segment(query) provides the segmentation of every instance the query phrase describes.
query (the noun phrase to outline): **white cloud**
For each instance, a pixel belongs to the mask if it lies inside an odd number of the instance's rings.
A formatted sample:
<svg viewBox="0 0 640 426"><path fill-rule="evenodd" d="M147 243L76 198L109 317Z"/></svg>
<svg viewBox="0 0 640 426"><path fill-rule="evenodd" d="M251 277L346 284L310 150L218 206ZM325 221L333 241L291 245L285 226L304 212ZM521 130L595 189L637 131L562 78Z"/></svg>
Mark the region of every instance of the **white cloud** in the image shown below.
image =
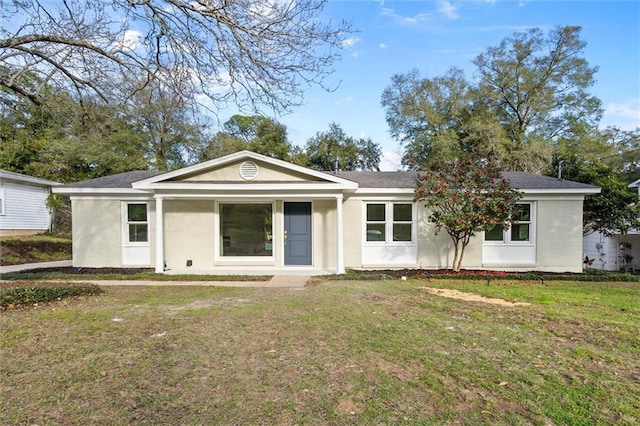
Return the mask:
<svg viewBox="0 0 640 426"><path fill-rule="evenodd" d="M420 13L413 16L403 16L395 12L395 10L390 8L381 8L381 14L390 18L397 23L403 25L416 25L428 22L432 20L434 14L424 13Z"/></svg>
<svg viewBox="0 0 640 426"><path fill-rule="evenodd" d="M389 45L384 43L380 43L379 46L380 49L386 49L390 46Z"/></svg>
<svg viewBox="0 0 640 426"><path fill-rule="evenodd" d="M112 48L122 50L136 50L140 45L140 41L142 37L142 33L137 30L126 30L123 34L121 39L117 42L112 45Z"/></svg>
<svg viewBox="0 0 640 426"><path fill-rule="evenodd" d="M353 38L349 38L342 41L342 47L347 49L352 47L357 43L361 40L360 39L356 37L351 37Z"/></svg>
<svg viewBox="0 0 640 426"><path fill-rule="evenodd" d="M459 17L458 12L458 8L452 4L447 0L438 0L438 12L446 17L450 19L456 19Z"/></svg>
<svg viewBox="0 0 640 426"><path fill-rule="evenodd" d="M624 130L635 130L636 128L640 128L640 98L623 103L611 103L606 106L603 116L602 124L606 126L610 125L619 127Z"/></svg>

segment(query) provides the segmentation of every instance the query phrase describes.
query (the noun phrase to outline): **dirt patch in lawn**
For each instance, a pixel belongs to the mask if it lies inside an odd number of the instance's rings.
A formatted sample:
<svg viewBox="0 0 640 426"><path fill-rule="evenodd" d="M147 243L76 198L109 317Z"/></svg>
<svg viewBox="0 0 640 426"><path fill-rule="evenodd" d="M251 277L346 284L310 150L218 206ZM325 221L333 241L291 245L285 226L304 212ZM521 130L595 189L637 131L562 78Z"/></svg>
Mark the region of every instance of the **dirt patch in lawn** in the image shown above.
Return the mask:
<svg viewBox="0 0 640 426"><path fill-rule="evenodd" d="M530 303L522 302L513 302L498 298L491 298L471 293L467 293L452 289L446 289L426 287L419 287L422 289L432 294L439 296L461 300L469 301L480 302L505 306L530 306Z"/></svg>

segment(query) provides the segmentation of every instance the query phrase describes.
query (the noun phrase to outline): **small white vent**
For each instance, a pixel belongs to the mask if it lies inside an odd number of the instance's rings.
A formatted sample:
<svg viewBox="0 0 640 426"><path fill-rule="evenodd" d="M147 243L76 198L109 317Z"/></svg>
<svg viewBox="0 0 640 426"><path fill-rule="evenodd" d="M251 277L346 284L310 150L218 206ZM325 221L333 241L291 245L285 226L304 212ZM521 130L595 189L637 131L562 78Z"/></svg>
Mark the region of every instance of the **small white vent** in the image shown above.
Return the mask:
<svg viewBox="0 0 640 426"><path fill-rule="evenodd" d="M258 174L258 166L254 162L248 161L244 161L240 166L239 172L241 177L246 180L252 180L256 178Z"/></svg>

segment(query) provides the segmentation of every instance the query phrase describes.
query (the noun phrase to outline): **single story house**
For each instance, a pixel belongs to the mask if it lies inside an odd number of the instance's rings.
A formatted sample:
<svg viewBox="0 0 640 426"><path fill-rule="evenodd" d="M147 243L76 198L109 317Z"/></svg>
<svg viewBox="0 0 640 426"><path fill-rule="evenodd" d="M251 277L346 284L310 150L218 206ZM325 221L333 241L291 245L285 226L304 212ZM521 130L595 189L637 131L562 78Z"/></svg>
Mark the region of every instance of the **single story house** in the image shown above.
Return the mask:
<svg viewBox="0 0 640 426"><path fill-rule="evenodd" d="M630 229L624 234L616 234L607 236L599 232L595 232L585 236L583 240L583 249L585 260L588 259L587 266L590 268L599 269L607 271L620 271L640 273L640 229ZM628 185L629 188L636 188L640 196L640 179Z"/></svg>
<svg viewBox="0 0 640 426"><path fill-rule="evenodd" d="M77 267L153 267L158 272L227 274L231 273L308 274L342 273L347 268L447 268L452 264L453 248L446 231L434 236L434 225L428 221L428 210L413 199L416 172L343 172L335 174L313 170L247 151L243 151L170 172L136 171L56 187L53 192L70 195L73 215L73 264ZM531 174L512 172L503 175L524 194L517 223L508 230L479 235L466 247L463 268L533 271L582 272L582 207L584 196L600 192L598 187Z"/></svg>
<svg viewBox="0 0 640 426"><path fill-rule="evenodd" d="M46 200L51 192L51 188L61 185L60 183L0 169L0 235L31 235L48 231L51 224L51 214L46 205Z"/></svg>

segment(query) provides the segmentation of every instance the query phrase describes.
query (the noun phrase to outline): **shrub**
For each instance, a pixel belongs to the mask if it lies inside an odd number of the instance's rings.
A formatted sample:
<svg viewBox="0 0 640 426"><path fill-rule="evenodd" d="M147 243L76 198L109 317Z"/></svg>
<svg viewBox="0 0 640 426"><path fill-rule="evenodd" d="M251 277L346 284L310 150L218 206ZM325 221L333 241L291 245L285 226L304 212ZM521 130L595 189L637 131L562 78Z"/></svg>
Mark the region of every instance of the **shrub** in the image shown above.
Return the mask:
<svg viewBox="0 0 640 426"><path fill-rule="evenodd" d="M94 284L84 283L44 283L37 285L31 282L23 286L21 282L16 282L10 287L0 289L0 309L5 309L17 306L39 303L62 299L67 297L97 295L105 292L101 288Z"/></svg>

